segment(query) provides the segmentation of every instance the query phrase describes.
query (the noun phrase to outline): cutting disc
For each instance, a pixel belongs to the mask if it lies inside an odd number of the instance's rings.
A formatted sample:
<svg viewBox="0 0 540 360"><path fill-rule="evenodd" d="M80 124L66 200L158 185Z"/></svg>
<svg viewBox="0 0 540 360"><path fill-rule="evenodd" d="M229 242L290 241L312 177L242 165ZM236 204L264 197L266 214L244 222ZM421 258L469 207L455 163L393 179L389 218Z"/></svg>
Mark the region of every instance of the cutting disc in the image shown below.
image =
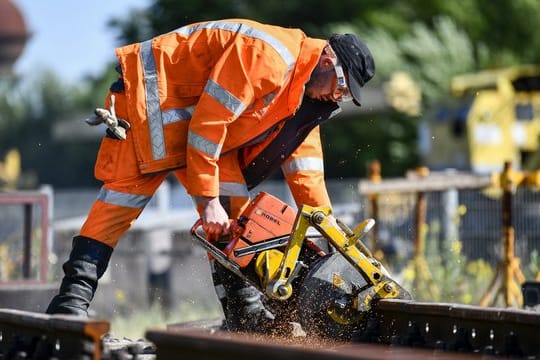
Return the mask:
<svg viewBox="0 0 540 360"><path fill-rule="evenodd" d="M341 340L347 340L364 325L368 319L362 317L369 316L369 311L358 311L359 305L365 302L366 296L373 296L373 286L369 285L360 272L344 258L341 254L336 252L325 256L317 260L310 266L309 270L299 285L296 307L299 315L299 320L305 332L311 335ZM410 294L397 283L393 282L393 286L397 286L398 293L397 298L411 300Z"/></svg>
<svg viewBox="0 0 540 360"><path fill-rule="evenodd" d="M298 296L298 309L300 322L304 330L310 335L339 339L348 339L360 321L362 314L354 310L355 295L359 289L366 287L367 283L360 273L339 253L333 253L319 259L311 266L300 286Z"/></svg>

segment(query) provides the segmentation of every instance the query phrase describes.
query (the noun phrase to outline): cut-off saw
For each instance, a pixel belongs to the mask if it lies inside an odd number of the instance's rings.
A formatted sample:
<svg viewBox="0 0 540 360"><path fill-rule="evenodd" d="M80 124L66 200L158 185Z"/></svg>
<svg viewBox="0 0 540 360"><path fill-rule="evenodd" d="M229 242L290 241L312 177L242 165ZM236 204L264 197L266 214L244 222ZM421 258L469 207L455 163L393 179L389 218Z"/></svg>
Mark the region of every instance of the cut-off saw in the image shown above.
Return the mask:
<svg viewBox="0 0 540 360"><path fill-rule="evenodd" d="M307 334L338 339L348 339L366 323L373 303L380 299L411 299L410 294L391 277L389 273L364 244L361 239L368 233L375 223L374 219L366 219L352 229L331 214L331 207L312 207L304 204L298 212L289 205L267 193L260 192L237 220L227 246L222 250L207 240L202 231L200 219L191 229L192 236L223 266L261 291L267 298L267 303L286 310L288 320L300 323Z"/></svg>

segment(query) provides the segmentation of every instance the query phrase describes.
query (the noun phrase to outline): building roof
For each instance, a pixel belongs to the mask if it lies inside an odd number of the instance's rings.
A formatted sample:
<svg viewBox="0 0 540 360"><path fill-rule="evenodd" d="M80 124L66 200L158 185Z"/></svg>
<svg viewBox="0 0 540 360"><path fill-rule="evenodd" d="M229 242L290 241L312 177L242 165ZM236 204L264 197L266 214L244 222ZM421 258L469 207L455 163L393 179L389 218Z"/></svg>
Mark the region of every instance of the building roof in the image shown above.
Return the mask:
<svg viewBox="0 0 540 360"><path fill-rule="evenodd" d="M25 22L22 14L18 8L9 0L0 0L0 72L10 71L11 68L24 49L28 34Z"/></svg>
<svg viewBox="0 0 540 360"><path fill-rule="evenodd" d="M19 10L10 0L0 0L0 36L26 36L27 32L25 22L21 12Z"/></svg>

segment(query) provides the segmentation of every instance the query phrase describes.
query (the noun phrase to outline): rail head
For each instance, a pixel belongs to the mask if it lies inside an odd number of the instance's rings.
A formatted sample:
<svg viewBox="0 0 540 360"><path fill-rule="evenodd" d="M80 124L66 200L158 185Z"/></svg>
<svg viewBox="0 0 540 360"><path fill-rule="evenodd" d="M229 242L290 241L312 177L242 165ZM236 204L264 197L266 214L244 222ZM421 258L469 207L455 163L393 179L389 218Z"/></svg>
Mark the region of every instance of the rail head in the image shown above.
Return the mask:
<svg viewBox="0 0 540 360"><path fill-rule="evenodd" d="M23 353L32 358L43 358L56 357L61 359L86 357L86 358L101 359L102 347L101 338L110 331L110 324L106 321L86 319L85 318L66 315L50 315L11 309L0 309L0 353L8 359L10 354Z"/></svg>
<svg viewBox="0 0 540 360"><path fill-rule="evenodd" d="M358 341L376 342L412 346L420 346L445 350L462 351L510 356L527 356L540 357L540 347L538 343L538 335L540 331L540 312L509 308L487 308L478 306L443 303L434 303L383 299L373 305L372 314L369 321L356 335Z"/></svg>

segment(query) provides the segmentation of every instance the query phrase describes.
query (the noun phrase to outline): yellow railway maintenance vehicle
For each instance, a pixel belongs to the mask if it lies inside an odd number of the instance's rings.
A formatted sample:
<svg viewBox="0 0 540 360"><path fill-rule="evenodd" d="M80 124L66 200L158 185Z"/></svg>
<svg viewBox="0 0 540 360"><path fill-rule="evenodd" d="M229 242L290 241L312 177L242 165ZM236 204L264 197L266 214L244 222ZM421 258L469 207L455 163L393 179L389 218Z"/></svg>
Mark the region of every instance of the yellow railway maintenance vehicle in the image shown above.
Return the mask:
<svg viewBox="0 0 540 360"><path fill-rule="evenodd" d="M505 161L511 161L516 168L529 169L538 167L536 156L539 149L540 119L540 65L523 65L497 70L489 70L457 76L452 80L451 87L453 98L446 104L438 107L427 115L420 134L420 149L426 165L433 169L453 168L486 174L501 171Z"/></svg>

